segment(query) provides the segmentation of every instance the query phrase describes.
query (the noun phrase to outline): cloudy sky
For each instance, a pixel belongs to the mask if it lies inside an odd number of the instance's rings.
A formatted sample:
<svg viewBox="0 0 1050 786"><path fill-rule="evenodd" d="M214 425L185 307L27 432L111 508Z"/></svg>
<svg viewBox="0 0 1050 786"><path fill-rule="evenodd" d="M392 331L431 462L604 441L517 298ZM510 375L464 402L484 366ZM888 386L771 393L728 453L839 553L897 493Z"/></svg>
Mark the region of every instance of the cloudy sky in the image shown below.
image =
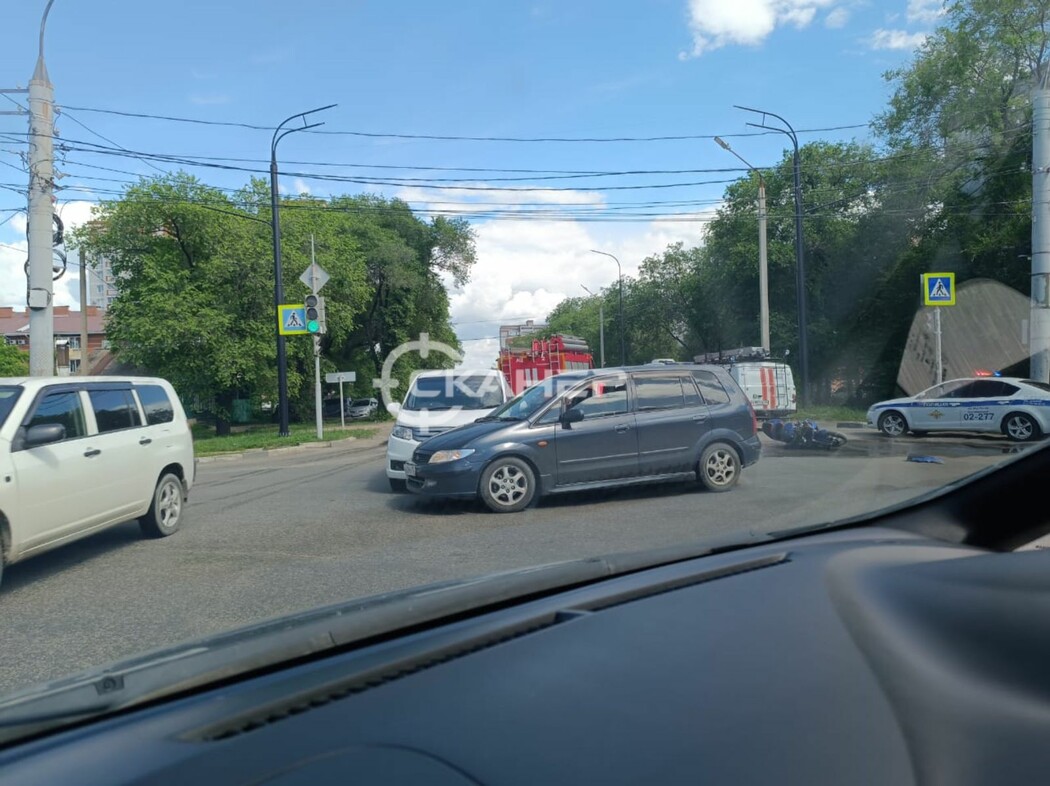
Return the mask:
<svg viewBox="0 0 1050 786"><path fill-rule="evenodd" d="M882 73L906 63L943 14L939 0L650 0L619 4L589 0L402 2L305 0L294 8L271 0L185 1L176 10L129 0L90 4L57 0L47 25L47 63L60 110L58 208L68 226L87 219L92 202L113 197L134 177L174 168L156 155L174 156L205 182L231 189L266 171L270 134L265 128L296 112L331 103L322 133L298 133L281 142L282 191L319 194L373 192L405 199L422 215L463 214L477 232L478 263L468 286L451 292L454 321L471 363L491 363L499 323L542 318L564 297L615 285L616 265L591 249L614 253L630 276L642 260L676 241L696 244L727 183L741 174L739 162L712 142L719 134L756 167L769 166L781 156L788 138L746 126L757 117L733 108L734 103L781 113L799 132L800 141L869 139L868 125L890 94ZM25 305L25 117L3 115L0 129L0 305ZM0 37L0 87L23 87L33 70L42 0L26 0L8 7ZM77 305L76 269L56 283L56 303ZM25 96L10 93L0 109L17 111ZM345 177L339 184L315 175Z"/></svg>

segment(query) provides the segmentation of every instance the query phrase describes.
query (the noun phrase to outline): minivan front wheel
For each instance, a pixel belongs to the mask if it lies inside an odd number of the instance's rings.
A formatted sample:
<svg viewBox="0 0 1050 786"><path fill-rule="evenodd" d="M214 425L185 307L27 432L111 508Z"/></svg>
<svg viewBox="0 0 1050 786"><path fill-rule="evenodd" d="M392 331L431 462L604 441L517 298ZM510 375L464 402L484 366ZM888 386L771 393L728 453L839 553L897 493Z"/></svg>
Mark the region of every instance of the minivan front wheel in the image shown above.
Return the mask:
<svg viewBox="0 0 1050 786"><path fill-rule="evenodd" d="M499 513L507 513L521 511L530 505L536 495L536 484L535 475L529 463L515 457L496 458L482 473L479 490L480 495L485 504L493 511Z"/></svg>
<svg viewBox="0 0 1050 786"><path fill-rule="evenodd" d="M146 515L139 520L141 530L146 537L157 538L169 536L178 530L182 519L184 495L182 482L178 476L173 473L165 473L159 480L155 489L151 505Z"/></svg>
<svg viewBox="0 0 1050 786"><path fill-rule="evenodd" d="M740 471L740 460L735 450L727 444L721 443L716 443L709 446L703 451L698 464L698 473L700 480L706 489L716 492L727 491L734 487L739 479Z"/></svg>

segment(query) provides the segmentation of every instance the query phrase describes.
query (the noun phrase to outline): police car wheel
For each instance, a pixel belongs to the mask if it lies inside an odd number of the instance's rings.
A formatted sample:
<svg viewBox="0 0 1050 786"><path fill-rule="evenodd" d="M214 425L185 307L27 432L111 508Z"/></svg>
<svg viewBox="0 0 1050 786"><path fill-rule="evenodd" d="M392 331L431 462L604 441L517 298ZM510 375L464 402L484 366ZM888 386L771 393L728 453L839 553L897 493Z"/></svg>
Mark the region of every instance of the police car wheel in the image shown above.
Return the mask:
<svg viewBox="0 0 1050 786"><path fill-rule="evenodd" d="M1007 415L1003 421L1003 431L1007 437L1012 441L1022 442L1036 439L1040 434L1039 427L1031 417L1025 413L1015 412Z"/></svg>
<svg viewBox="0 0 1050 786"><path fill-rule="evenodd" d="M890 437L896 437L904 434L907 429L907 424L903 416L899 413L895 411L889 411L882 414L878 420L877 426L879 431L883 434Z"/></svg>

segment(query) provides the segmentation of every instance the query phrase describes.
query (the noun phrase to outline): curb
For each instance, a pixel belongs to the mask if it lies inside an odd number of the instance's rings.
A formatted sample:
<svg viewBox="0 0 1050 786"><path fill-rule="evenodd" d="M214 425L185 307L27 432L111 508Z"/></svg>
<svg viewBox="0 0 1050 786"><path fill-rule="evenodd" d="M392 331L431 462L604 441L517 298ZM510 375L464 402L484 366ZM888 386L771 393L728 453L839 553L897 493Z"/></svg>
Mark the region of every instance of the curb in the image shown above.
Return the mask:
<svg viewBox="0 0 1050 786"><path fill-rule="evenodd" d="M302 443L298 445L276 448L255 448L242 451L226 453L220 453L197 458L198 462L202 464L223 461L230 461L246 458L259 457L317 450L347 448L347 453L385 445L388 441L385 435L378 438L370 438L366 440L355 437L349 437L341 440L318 442Z"/></svg>

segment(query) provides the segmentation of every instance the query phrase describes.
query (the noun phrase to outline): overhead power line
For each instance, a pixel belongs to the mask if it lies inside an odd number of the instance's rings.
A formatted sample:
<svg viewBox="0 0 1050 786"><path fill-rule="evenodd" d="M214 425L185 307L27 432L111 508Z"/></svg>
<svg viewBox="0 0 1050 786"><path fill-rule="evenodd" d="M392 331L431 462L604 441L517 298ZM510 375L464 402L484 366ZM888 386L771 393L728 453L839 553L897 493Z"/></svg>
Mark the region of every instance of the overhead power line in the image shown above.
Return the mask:
<svg viewBox="0 0 1050 786"><path fill-rule="evenodd" d="M750 132L714 134L685 134L671 135L603 137L563 137L557 136L535 137L421 134L340 130L305 131L317 135L338 135L373 138L413 139L435 141L510 142L515 143L594 143L682 141L712 139L716 136L727 137L746 137L767 135L771 132ZM211 126L228 127L269 132L276 130L273 126L261 125L235 121L221 121L90 107L65 106L68 109L133 118ZM871 127L870 122L818 128L800 129L795 133L817 133Z"/></svg>

